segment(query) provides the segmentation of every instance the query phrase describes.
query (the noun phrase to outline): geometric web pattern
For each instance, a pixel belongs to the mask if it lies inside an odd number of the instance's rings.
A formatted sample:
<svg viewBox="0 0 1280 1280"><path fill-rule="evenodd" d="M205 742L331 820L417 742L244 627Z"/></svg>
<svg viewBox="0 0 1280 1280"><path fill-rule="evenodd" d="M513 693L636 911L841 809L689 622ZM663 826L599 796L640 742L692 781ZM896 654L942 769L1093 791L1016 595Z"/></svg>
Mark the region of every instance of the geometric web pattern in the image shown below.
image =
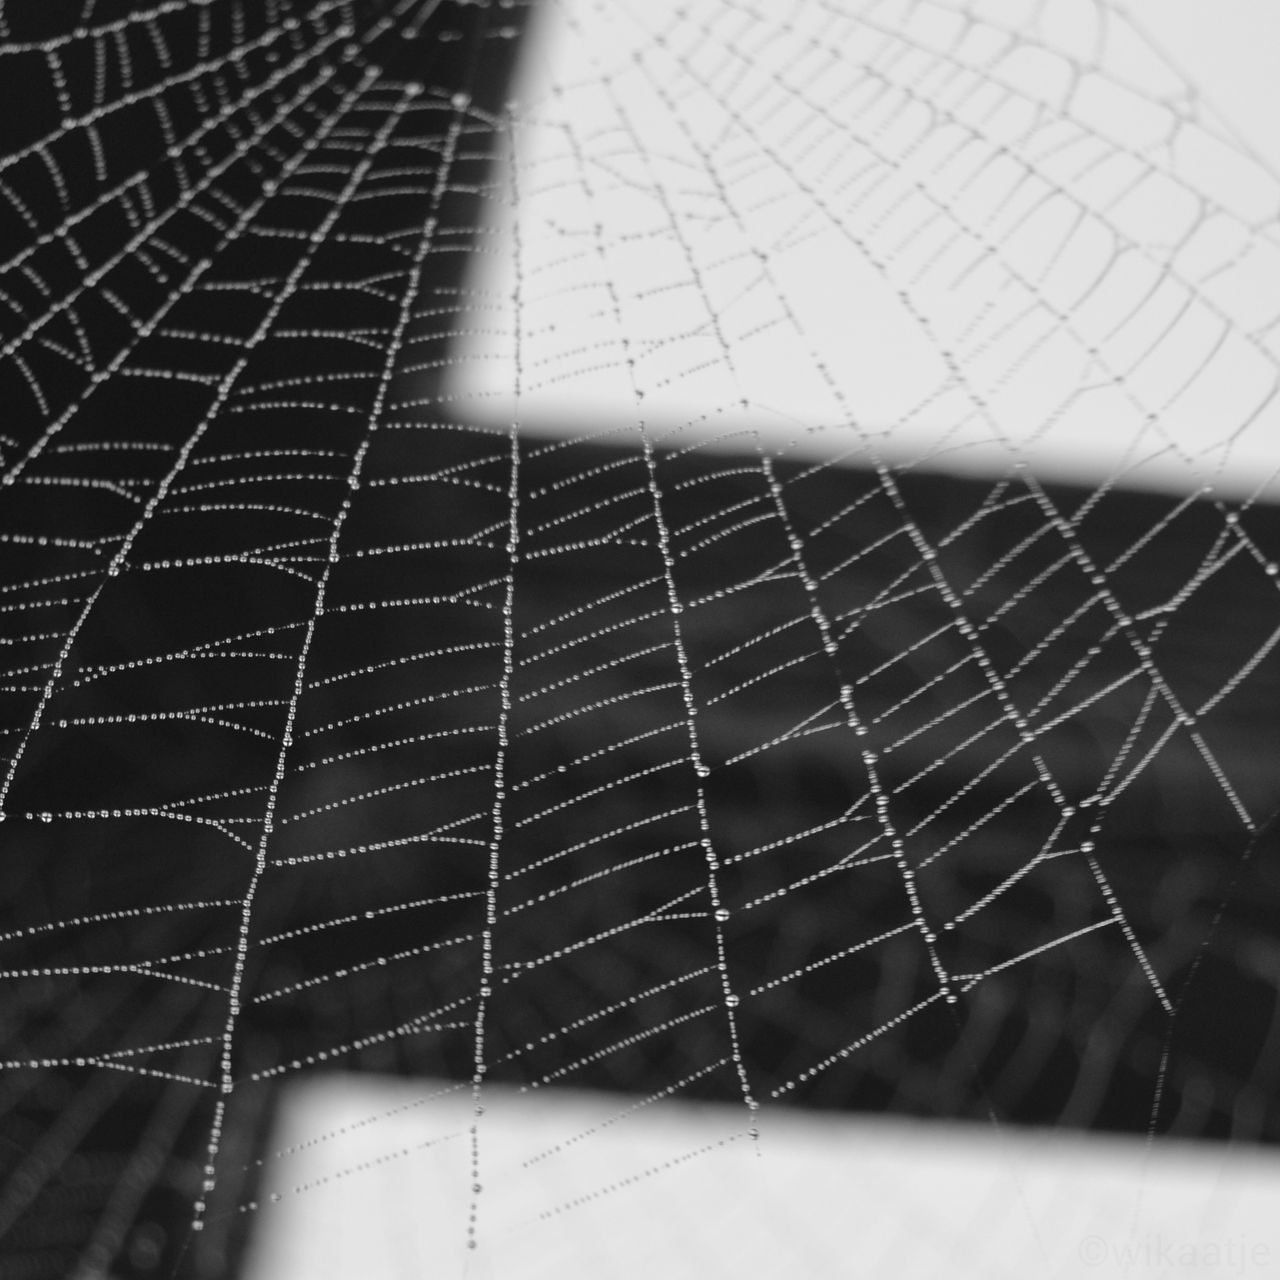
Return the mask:
<svg viewBox="0 0 1280 1280"><path fill-rule="evenodd" d="M508 79L530 17L517 0L84 3L0 8L0 405L1 492L0 1253L16 1276L221 1274L249 1228L266 1122L279 1087L310 1072L358 1069L446 1076L473 1096L472 1177L483 1188L485 1085L581 1086L740 1102L747 1131L767 1108L794 1104L1271 1141L1280 1138L1274 813L1280 797L1280 522L1273 507L1277 294L1248 284L1280 277L1280 183L1212 129L1195 97L1112 5L1029 6L1025 24L987 4L689 4L606 68L579 57L544 100L508 102ZM889 419L864 416L860 374L790 284L834 228L866 279L891 293L934 358ZM1067 440L1085 418L1126 443L1110 476L1089 486L1038 472L1036 440ZM757 429L770 361L794 375L797 446ZM715 129L647 134L626 93L649 94L653 120L713 101ZM598 419L562 438L545 430L579 382L600 398ZM1131 127L1109 110L1122 92L1144 106ZM460 1231L484 1241L484 1194ZM563 7L579 37L602 12ZM1008 424L1036 404L1029 445ZM833 76L846 87L819 101L806 88ZM1166 220L1143 231L1155 185ZM1064 342L1076 364L1039 362ZM1151 81L1113 68L1125 53Z"/></svg>

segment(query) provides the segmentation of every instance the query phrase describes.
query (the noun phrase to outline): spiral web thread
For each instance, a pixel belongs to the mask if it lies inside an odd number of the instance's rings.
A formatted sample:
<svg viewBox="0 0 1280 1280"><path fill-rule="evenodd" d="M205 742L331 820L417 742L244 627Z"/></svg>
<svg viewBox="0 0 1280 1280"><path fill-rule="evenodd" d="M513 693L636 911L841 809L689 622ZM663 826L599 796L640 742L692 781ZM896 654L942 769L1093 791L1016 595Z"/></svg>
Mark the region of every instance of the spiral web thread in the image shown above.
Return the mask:
<svg viewBox="0 0 1280 1280"><path fill-rule="evenodd" d="M744 1134L786 1102L1270 1140L1275 1137L1274 894L1266 853L1275 801L1277 589L1274 460L1280 189L1265 167L1223 133L1117 4L697 4L608 15L627 58L577 58L542 97L509 103L504 85L527 15L517 3L85 3L0 9L7 154L0 167L3 452L4 1018L0 1238L15 1275L217 1273L256 1207L265 1118L279 1086L321 1069L405 1072L450 1079L473 1100L468 1181L485 1185L485 1093L491 1081L737 1100ZM865 418L856 355L834 362L782 282L787 262L815 242L838 244L891 293L935 357L898 422ZM1124 439L1115 473L1090 488L1043 478L1005 428L1053 348L1076 361L1030 436L1066 438L1085 419ZM599 418L564 440L540 432L564 387L608 385ZM753 400L754 369L786 352L806 388L799 408ZM580 46L602 9L552 5ZM899 445L925 419L945 431L922 457ZM484 1192L457 1231L484 1243ZM568 297L593 336L556 327ZM987 474L942 472L977 449ZM1246 482L1224 478L1234 455L1256 460ZM791 444L752 426L782 413Z"/></svg>

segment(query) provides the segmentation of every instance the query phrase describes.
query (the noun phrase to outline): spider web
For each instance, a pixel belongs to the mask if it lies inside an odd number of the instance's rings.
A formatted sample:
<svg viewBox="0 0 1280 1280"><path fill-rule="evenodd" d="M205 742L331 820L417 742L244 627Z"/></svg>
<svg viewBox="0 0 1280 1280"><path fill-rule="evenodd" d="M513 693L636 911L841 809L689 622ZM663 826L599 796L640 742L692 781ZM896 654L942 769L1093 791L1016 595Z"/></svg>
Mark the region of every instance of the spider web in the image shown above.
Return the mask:
<svg viewBox="0 0 1280 1280"><path fill-rule="evenodd" d="M523 3L108 3L0 8L7 151L0 172L3 449L4 1019L0 1226L12 1275L219 1274L255 1217L262 1134L279 1088L318 1071L358 1069L444 1077L470 1102L469 1182L484 1186L486 1089L571 1085L737 1102L745 1134L787 1103L1272 1141L1276 1139L1275 880L1266 856L1277 795L1276 367L1277 186L1114 4L816 3L773 13L719 0L639 13L556 5L578 52L509 101L507 83L526 15ZM1101 482L1079 485L1075 441L1092 433L1111 449ZM825 330L823 293L869 294L872 322L841 300ZM484 1193L456 1231L484 1244Z"/></svg>

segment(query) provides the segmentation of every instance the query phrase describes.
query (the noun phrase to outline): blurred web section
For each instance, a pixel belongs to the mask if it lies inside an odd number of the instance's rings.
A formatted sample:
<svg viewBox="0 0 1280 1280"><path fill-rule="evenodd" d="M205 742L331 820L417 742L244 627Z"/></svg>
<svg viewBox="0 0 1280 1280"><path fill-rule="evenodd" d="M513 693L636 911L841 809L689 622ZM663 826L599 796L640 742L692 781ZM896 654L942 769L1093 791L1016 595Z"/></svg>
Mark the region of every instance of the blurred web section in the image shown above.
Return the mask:
<svg viewBox="0 0 1280 1280"><path fill-rule="evenodd" d="M1280 172L1280 136L1272 126L1277 104L1275 51L1280 43L1280 10L1263 0L1217 0L1211 7L1196 0L1130 0L1120 8L1184 73L1197 95L1197 107L1215 122L1216 128L1261 159L1273 173Z"/></svg>
<svg viewBox="0 0 1280 1280"><path fill-rule="evenodd" d="M660 448L703 447L1000 477L1025 464L1041 481L1143 487L1247 499L1280 497L1280 328L1280 183L1264 161L1248 158L1213 106L1215 83L1194 86L1125 15L1151 20L1185 50L1195 22L1188 12L1067 2L814 5L783 13L673 1L619 9L582 0L553 0L535 17L504 158L508 179L497 179L444 403L470 420L638 446L640 425ZM1202 66L1226 80L1230 67L1202 56Z"/></svg>
<svg viewBox="0 0 1280 1280"><path fill-rule="evenodd" d="M486 1280L590 1276L613 1280L774 1280L791 1275L809 1280L1023 1280L1030 1275L1050 1280L1162 1280L1172 1275L1262 1277L1280 1260L1280 1164L1254 1151L1103 1136L792 1111L770 1113L755 1147L742 1129L740 1109L720 1104L640 1103L616 1095L495 1088L486 1092L485 1239L479 1252L467 1258L457 1226L468 1211L467 1137L474 1116L466 1090L445 1082L321 1076L290 1086L271 1141L272 1161L260 1194L276 1203L246 1261L244 1280L394 1280L421 1272Z"/></svg>

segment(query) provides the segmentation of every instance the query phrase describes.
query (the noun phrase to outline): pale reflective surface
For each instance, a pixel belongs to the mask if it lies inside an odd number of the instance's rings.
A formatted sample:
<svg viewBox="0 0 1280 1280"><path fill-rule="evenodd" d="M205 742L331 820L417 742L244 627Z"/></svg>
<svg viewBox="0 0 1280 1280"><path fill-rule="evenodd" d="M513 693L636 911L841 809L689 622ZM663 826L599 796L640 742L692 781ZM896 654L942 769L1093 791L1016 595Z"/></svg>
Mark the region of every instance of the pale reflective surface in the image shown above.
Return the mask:
<svg viewBox="0 0 1280 1280"><path fill-rule="evenodd" d="M652 1104L605 1094L487 1088L477 1132L485 1183L477 1196L469 1187L473 1110L469 1086L332 1075L289 1087L271 1147L275 1152L245 1280L309 1280L440 1275L514 1280L585 1276L630 1280L764 1280L775 1277L840 1280L891 1275L903 1280L1050 1277L1147 1280L1168 1276L1264 1277L1280 1262L1280 1164L1269 1153L1212 1145L778 1110L762 1112L758 1143L746 1136L747 1113L734 1105ZM481 1229L481 1248L467 1252L462 1229L474 1200Z"/></svg>
<svg viewBox="0 0 1280 1280"><path fill-rule="evenodd" d="M485 249L475 260L468 311L446 398L450 410L474 421L639 445L641 430L663 447L690 444L999 476L1023 464L1041 479L1241 497L1276 495L1279 454L1280 191L1262 119L1231 120L1270 90L1264 48L1274 48L1274 18L1257 6L1229 6L1224 23L1191 5L1129 7L1141 24L1084 1L1047 4L816 5L767 13L707 3L619 11L576 2L547 5L535 26L511 129L506 177L491 187Z"/></svg>

